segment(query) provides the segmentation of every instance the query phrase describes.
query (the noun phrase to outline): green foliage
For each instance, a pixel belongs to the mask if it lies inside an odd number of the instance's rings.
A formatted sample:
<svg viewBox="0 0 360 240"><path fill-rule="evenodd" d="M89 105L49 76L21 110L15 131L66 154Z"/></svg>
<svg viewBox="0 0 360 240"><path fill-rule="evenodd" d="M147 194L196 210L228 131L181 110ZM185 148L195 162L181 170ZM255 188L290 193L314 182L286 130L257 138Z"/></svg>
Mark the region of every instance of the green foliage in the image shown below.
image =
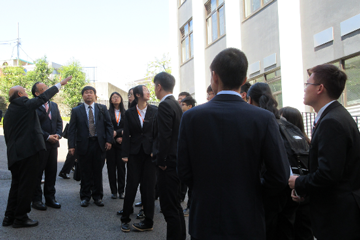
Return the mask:
<svg viewBox="0 0 360 240"><path fill-rule="evenodd" d="M54 85L56 80L53 76L51 80L50 74L51 75L53 73L54 69L50 67L46 60L46 56L42 58L37 60L35 60L34 64L36 65L35 69L33 71L29 71L26 75L27 81L33 85L33 84L37 82L41 82L45 84L50 87Z"/></svg>
<svg viewBox="0 0 360 240"><path fill-rule="evenodd" d="M81 102L82 98L81 92L82 88L89 82L86 80L86 76L84 72L82 72L82 68L79 62L75 60L71 60L73 61L66 65L61 67L59 71L61 79L71 76L73 77L71 81L63 88L62 89L62 97L64 97L64 103L70 108L76 107L79 102Z"/></svg>

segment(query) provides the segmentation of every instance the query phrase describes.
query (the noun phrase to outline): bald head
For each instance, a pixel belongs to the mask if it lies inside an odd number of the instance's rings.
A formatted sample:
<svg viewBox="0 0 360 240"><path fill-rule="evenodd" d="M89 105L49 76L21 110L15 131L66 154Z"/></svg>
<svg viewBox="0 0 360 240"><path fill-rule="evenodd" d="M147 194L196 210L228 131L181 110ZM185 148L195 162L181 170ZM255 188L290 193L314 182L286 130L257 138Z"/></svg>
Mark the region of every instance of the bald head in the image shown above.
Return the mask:
<svg viewBox="0 0 360 240"><path fill-rule="evenodd" d="M26 96L24 97L28 97L28 96L24 88L18 85L16 86L15 86L11 88L10 87L9 94L9 102L11 102L15 99L19 97Z"/></svg>

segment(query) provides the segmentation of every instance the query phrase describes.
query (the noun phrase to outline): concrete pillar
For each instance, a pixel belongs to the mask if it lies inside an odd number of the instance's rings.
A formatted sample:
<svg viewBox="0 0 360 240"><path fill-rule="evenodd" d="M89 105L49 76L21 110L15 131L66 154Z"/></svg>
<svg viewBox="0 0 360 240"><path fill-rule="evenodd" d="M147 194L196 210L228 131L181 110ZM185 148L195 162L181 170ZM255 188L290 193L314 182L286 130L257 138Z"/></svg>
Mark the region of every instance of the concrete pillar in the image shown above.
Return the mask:
<svg viewBox="0 0 360 240"><path fill-rule="evenodd" d="M226 37L226 44L227 48L231 47L234 48L241 49L241 14L241 9L240 5L242 1L225 1L225 15Z"/></svg>
<svg viewBox="0 0 360 240"><path fill-rule="evenodd" d="M179 57L180 39L178 25L178 1L170 0L169 1L169 27L170 27L169 31L170 51L171 64L172 74L175 78L176 82L174 89L174 95L176 99L180 89L180 80L179 61Z"/></svg>

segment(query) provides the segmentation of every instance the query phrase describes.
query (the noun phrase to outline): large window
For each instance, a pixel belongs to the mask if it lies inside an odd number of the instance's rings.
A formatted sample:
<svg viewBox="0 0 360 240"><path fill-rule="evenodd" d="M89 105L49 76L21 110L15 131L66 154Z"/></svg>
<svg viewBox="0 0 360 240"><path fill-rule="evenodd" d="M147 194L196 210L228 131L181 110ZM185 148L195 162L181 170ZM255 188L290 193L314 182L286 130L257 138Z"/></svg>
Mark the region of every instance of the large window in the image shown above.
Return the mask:
<svg viewBox="0 0 360 240"><path fill-rule="evenodd" d="M181 39L182 63L186 62L188 60L193 57L193 25L192 20L189 20L180 30L182 39Z"/></svg>
<svg viewBox="0 0 360 240"><path fill-rule="evenodd" d="M249 79L250 84L254 84L257 82L263 82L268 83L274 97L278 103L278 107L279 109L283 107L282 94L281 76L281 72L280 69L277 69L277 70L256 76L256 77Z"/></svg>
<svg viewBox="0 0 360 240"><path fill-rule="evenodd" d="M208 46L210 44L225 34L225 13L224 0L209 0L205 5L206 12L207 18L206 16L207 36L207 42Z"/></svg>
<svg viewBox="0 0 360 240"><path fill-rule="evenodd" d="M245 18L247 18L265 6L269 3L273 1L274 0L244 0L244 14Z"/></svg>

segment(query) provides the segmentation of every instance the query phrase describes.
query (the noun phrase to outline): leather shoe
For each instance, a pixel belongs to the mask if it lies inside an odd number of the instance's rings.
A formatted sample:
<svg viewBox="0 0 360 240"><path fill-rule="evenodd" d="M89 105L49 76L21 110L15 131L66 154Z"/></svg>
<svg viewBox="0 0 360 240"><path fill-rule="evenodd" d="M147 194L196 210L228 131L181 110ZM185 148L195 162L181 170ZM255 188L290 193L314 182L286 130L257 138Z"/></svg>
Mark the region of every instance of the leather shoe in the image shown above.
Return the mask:
<svg viewBox="0 0 360 240"><path fill-rule="evenodd" d="M122 215L123 213L123 209L119 211L117 211L117 215Z"/></svg>
<svg viewBox="0 0 360 240"><path fill-rule="evenodd" d="M142 209L140 209L139 213L137 215L136 219L144 219L145 217L144 210Z"/></svg>
<svg viewBox="0 0 360 240"><path fill-rule="evenodd" d="M135 223L131 226L137 231L141 231L139 232L147 231L151 231L153 230L153 226L148 225L143 222L145 221L142 221L138 223Z"/></svg>
<svg viewBox="0 0 360 240"><path fill-rule="evenodd" d="M89 201L85 199L81 201L81 207L88 207L89 205Z"/></svg>
<svg viewBox="0 0 360 240"><path fill-rule="evenodd" d="M8 216L5 216L4 220L3 218L2 226L11 226L13 224L14 220L15 219Z"/></svg>
<svg viewBox="0 0 360 240"><path fill-rule="evenodd" d="M125 194L124 193L120 193L119 196L120 199L124 199L125 198Z"/></svg>
<svg viewBox="0 0 360 240"><path fill-rule="evenodd" d="M112 194L111 197L113 199L117 199L117 194Z"/></svg>
<svg viewBox="0 0 360 240"><path fill-rule="evenodd" d="M33 227L38 225L38 221L29 219L30 218L26 218L28 219L22 220L15 219L13 224L13 228L18 228L29 227Z"/></svg>
<svg viewBox="0 0 360 240"><path fill-rule="evenodd" d="M143 206L142 202L137 202L139 203L135 203L135 207L142 207Z"/></svg>
<svg viewBox="0 0 360 240"><path fill-rule="evenodd" d="M53 199L46 201L45 204L50 207L59 209L60 207L61 209L61 204L56 201L55 199Z"/></svg>
<svg viewBox="0 0 360 240"><path fill-rule="evenodd" d="M94 202L97 206L101 207L105 205L104 204L101 199L97 200L94 200Z"/></svg>
<svg viewBox="0 0 360 240"><path fill-rule="evenodd" d="M129 223L122 223L121 226L121 231L126 232L130 232L130 228Z"/></svg>
<svg viewBox="0 0 360 240"><path fill-rule="evenodd" d="M70 179L69 175L63 172L60 172L58 176L62 177L64 179Z"/></svg>
<svg viewBox="0 0 360 240"><path fill-rule="evenodd" d="M37 201L32 203L32 208L43 211L45 211L47 208L44 203L40 201Z"/></svg>

